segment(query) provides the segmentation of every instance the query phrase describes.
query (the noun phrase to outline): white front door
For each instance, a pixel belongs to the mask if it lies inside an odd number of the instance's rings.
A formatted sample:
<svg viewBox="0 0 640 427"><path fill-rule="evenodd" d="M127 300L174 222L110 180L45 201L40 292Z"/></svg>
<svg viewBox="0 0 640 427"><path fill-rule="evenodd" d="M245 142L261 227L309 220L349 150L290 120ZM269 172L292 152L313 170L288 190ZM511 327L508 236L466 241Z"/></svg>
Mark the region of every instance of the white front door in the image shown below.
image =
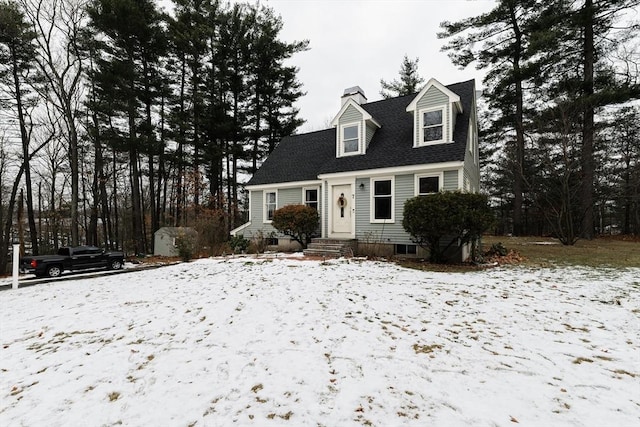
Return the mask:
<svg viewBox="0 0 640 427"><path fill-rule="evenodd" d="M344 235L344 237L351 237L352 233L352 217L355 213L353 196L352 194L351 185L347 184L348 185L340 185L332 186L331 197L329 203L331 207L331 223L330 229L334 237L340 237L340 235Z"/></svg>

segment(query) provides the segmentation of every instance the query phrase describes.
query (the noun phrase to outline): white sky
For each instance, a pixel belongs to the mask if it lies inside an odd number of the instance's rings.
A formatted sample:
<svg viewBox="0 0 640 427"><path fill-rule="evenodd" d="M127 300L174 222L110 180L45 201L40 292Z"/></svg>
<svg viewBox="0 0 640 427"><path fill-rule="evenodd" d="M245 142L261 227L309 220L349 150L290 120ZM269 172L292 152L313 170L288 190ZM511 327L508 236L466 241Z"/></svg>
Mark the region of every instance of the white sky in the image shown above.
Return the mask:
<svg viewBox="0 0 640 427"><path fill-rule="evenodd" d="M284 25L281 38L288 42L305 39L310 40L310 49L295 56L293 63L300 68L298 77L307 93L298 103L300 116L308 122L300 128L300 132L312 131L326 128L340 108L340 98L345 88L357 85L363 89L369 101L381 99L379 82L381 78L389 81L397 78L403 57L406 53L410 59L419 58L419 72L426 80L433 77L445 85L474 78L477 86L481 85L483 74L472 66L461 71L451 63L446 53L439 51L445 40L437 39L436 34L442 21L455 21L491 10L494 6L494 0L284 0L262 0L263 4L270 6L283 19Z"/></svg>

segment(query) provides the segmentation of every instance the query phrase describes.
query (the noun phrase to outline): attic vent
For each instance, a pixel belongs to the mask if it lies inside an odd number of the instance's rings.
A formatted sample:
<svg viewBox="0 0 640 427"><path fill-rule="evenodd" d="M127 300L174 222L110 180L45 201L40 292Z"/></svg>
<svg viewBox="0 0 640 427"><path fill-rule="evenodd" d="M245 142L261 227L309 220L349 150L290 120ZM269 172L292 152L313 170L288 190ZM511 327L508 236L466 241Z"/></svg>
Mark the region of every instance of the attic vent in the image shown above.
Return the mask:
<svg viewBox="0 0 640 427"><path fill-rule="evenodd" d="M364 90L358 86L354 86L344 90L344 93L341 99L342 103L340 104L343 105L350 99L352 99L359 105L365 104L368 101L364 93Z"/></svg>

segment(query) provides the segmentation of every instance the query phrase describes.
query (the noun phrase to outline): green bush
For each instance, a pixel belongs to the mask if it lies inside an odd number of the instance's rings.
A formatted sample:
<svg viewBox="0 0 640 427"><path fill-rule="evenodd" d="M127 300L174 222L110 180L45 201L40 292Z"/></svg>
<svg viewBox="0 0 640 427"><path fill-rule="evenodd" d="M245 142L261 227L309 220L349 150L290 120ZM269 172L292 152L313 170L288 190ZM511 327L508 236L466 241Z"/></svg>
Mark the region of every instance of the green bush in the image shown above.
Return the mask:
<svg viewBox="0 0 640 427"><path fill-rule="evenodd" d="M301 244L304 249L311 241L311 239L317 232L319 224L319 216L317 210L305 205L287 205L275 211L273 215L272 226L279 231Z"/></svg>
<svg viewBox="0 0 640 427"><path fill-rule="evenodd" d="M446 255L447 251L455 245L461 246L471 242L475 247L475 242L494 222L493 213L489 205L487 196L475 193L447 192L442 192L432 195L415 197L406 201L404 206L403 227L411 236L413 241L430 252L430 261L436 263L445 263L449 260ZM474 247L471 253L476 253Z"/></svg>
<svg viewBox="0 0 640 427"><path fill-rule="evenodd" d="M249 247L250 241L244 237L241 233L240 235L234 236L229 240L229 245L235 254L242 253L246 252L247 248Z"/></svg>
<svg viewBox="0 0 640 427"><path fill-rule="evenodd" d="M196 247L196 238L194 235L180 232L176 239L176 246L178 250L178 254L183 261L188 261L192 259L194 255Z"/></svg>

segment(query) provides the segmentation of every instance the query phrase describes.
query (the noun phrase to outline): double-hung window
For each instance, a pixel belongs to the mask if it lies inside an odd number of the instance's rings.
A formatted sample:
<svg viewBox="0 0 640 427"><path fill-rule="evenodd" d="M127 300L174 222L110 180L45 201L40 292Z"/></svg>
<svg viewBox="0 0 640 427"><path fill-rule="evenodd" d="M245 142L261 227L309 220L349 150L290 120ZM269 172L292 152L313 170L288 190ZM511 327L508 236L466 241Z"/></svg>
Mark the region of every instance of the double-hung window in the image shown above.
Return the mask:
<svg viewBox="0 0 640 427"><path fill-rule="evenodd" d="M421 116L421 133L420 144L427 144L440 142L444 141L444 108L437 108L439 109L423 110L420 112Z"/></svg>
<svg viewBox="0 0 640 427"><path fill-rule="evenodd" d="M274 191L265 191L264 196L265 213L264 218L264 222L269 222L273 220L273 215L276 209L277 203L277 193Z"/></svg>
<svg viewBox="0 0 640 427"><path fill-rule="evenodd" d="M394 182L393 178L381 178L379 179L372 179L371 187L373 190L371 206L372 209L371 222L393 222L394 218L393 205L393 188Z"/></svg>
<svg viewBox="0 0 640 427"><path fill-rule="evenodd" d="M317 211L318 209L318 189L316 188L305 188L303 189L304 195L303 193L304 199L304 205L311 207Z"/></svg>
<svg viewBox="0 0 640 427"><path fill-rule="evenodd" d="M359 152L359 125L356 123L342 126L342 150L344 154L355 153Z"/></svg>

